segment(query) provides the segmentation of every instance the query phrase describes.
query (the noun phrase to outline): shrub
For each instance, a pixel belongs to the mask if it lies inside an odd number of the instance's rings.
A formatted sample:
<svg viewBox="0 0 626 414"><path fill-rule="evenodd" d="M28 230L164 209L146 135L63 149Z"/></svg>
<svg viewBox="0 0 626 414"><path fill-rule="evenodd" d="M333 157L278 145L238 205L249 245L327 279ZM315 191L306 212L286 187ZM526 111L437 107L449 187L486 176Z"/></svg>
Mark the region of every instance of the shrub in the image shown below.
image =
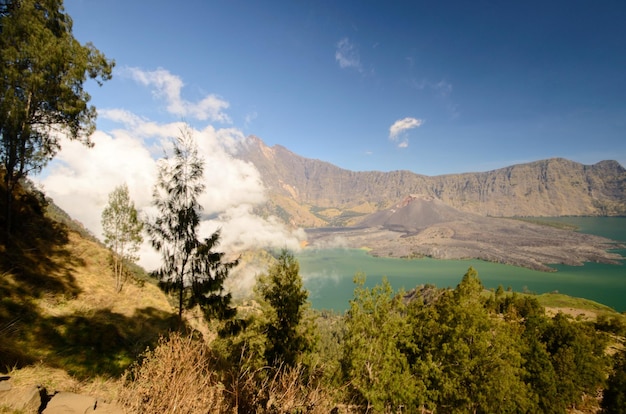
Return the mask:
<svg viewBox="0 0 626 414"><path fill-rule="evenodd" d="M124 376L124 386L120 392L119 401L129 413L189 413L226 412L229 408L224 396L224 389L210 370L208 349L204 343L189 336L174 333L166 338L161 338L157 347L145 353L140 363L133 366Z"/></svg>

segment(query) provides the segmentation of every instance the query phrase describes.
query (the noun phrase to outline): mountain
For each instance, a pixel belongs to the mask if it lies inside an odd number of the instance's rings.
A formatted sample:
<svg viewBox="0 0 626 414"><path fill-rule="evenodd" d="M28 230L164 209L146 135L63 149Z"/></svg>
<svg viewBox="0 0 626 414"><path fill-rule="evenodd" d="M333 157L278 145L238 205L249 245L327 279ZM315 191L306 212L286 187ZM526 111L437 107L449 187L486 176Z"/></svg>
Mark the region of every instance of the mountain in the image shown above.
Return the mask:
<svg viewBox="0 0 626 414"><path fill-rule="evenodd" d="M460 211L498 217L526 216L603 215L626 215L626 171L617 161L602 161L593 165L585 165L561 158L555 158L510 166L492 171L434 176L421 175L408 171L380 172L376 171L356 172L343 169L326 162L302 157L279 145L269 147L259 138L251 136L239 150L238 157L255 165L269 193L270 200L265 208L267 214L274 214L296 226L315 227L353 225L365 215L390 208L412 193L434 198Z"/></svg>

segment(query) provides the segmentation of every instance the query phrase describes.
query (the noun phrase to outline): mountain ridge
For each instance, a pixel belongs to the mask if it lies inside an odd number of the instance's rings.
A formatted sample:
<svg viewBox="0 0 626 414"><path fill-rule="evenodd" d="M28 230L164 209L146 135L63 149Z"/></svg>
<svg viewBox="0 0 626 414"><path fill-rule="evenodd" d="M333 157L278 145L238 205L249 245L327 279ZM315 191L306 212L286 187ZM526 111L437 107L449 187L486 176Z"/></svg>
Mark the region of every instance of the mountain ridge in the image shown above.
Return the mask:
<svg viewBox="0 0 626 414"><path fill-rule="evenodd" d="M417 194L434 197L459 210L487 216L505 217L522 216L626 216L626 170L615 160L604 160L589 166L562 158L554 158L513 165L489 171L428 176L404 170L386 172L376 171L350 171L324 161L302 157L280 145L269 147L258 137L250 136L240 148L237 157L251 163L258 169L270 197L264 213L277 215L293 225L304 227L320 227L332 225L352 225L362 216L389 208L409 194Z"/></svg>

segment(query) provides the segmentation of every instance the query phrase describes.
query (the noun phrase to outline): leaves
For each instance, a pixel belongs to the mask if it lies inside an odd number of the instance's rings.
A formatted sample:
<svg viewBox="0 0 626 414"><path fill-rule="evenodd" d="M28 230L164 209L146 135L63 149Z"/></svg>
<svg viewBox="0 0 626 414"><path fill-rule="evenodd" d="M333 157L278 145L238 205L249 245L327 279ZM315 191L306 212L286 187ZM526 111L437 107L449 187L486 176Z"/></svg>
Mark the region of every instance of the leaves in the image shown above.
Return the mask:
<svg viewBox="0 0 626 414"><path fill-rule="evenodd" d="M265 309L267 320L265 328L267 340L266 358L269 363L275 366L282 364L293 366L302 361L302 353L310 351L314 342L310 335L307 335L304 317L308 296L308 292L304 289L302 279L299 273L299 263L289 251L283 250L279 256L276 264L270 268L267 274L260 277L256 286L257 293L261 300L266 304Z"/></svg>
<svg viewBox="0 0 626 414"><path fill-rule="evenodd" d="M138 258L137 253L143 240L142 234L143 224L138 218L137 210L130 198L127 185L123 184L115 189L109 196L109 201L102 213L102 225L105 245L112 250L114 272L116 279L116 291L121 291L123 284L124 261L135 262Z"/></svg>
<svg viewBox="0 0 626 414"><path fill-rule="evenodd" d="M158 212L157 217L150 221L146 227L153 247L161 253L162 267L153 273L159 280L159 286L167 293L178 293L179 317L182 321L182 310L200 306L206 318L231 318L235 312L230 306L231 295L223 293L223 284L231 268L237 265L239 261L223 262L224 253L214 251L219 243L220 232L216 231L208 238L201 241L198 236L201 206L198 200L205 188L203 175L205 162L199 156L192 132L188 127L181 130L181 134L172 142L173 146L172 155L160 160L157 181L153 191L153 204Z"/></svg>
<svg viewBox="0 0 626 414"><path fill-rule="evenodd" d="M18 180L33 171L40 171L55 155L60 148L60 137L65 136L92 145L89 137L95 128L96 111L94 107L88 105L91 96L82 88L87 76L101 83L111 78L114 62L108 59L91 44L81 45L72 35L72 19L65 12L61 0L36 1L32 0L21 0L18 7L7 7L0 16L0 137L2 141L0 148L0 158L6 170L5 181L10 192Z"/></svg>

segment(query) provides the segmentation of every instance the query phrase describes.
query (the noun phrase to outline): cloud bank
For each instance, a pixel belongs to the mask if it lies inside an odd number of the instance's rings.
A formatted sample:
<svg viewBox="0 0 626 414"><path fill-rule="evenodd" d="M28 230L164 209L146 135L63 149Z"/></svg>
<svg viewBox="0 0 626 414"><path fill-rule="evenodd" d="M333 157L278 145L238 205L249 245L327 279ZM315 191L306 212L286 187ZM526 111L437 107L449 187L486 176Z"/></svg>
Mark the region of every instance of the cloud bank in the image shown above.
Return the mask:
<svg viewBox="0 0 626 414"><path fill-rule="evenodd" d="M100 117L116 122L120 127L111 131L96 131L93 136L94 148L87 148L76 141L63 141L62 149L40 177L35 177L48 196L71 216L81 222L97 237L101 237L101 213L108 201L108 195L117 186L127 182L132 200L145 217L152 212L152 192L157 173L157 159L161 158L172 137L178 136L185 125L181 122L162 123L140 117L122 109L99 110ZM265 247L297 249L305 234L301 231L289 229L274 217L262 218L253 213L254 206L266 201L266 193L258 171L253 165L233 157L235 149L245 138L242 132L235 128L215 128L211 124L201 129L191 129L205 163L204 175L206 190L199 200L203 208L203 217L199 229L200 237L208 237L214 230L221 229L220 251L234 254L248 249ZM180 97L180 83L165 71L145 72L134 69L138 82L150 87L163 96L169 109L175 115L180 110L208 114L220 112L204 112L206 98L197 103L187 102ZM150 271L160 266L160 256L145 242L140 251L140 264ZM229 119L223 112L217 119ZM226 108L219 105L214 108Z"/></svg>
<svg viewBox="0 0 626 414"><path fill-rule="evenodd" d="M405 133L409 130L418 127L422 125L424 121L420 119L409 117L404 118L394 122L389 129L389 139L397 144L398 148L404 148L408 147L408 139Z"/></svg>

